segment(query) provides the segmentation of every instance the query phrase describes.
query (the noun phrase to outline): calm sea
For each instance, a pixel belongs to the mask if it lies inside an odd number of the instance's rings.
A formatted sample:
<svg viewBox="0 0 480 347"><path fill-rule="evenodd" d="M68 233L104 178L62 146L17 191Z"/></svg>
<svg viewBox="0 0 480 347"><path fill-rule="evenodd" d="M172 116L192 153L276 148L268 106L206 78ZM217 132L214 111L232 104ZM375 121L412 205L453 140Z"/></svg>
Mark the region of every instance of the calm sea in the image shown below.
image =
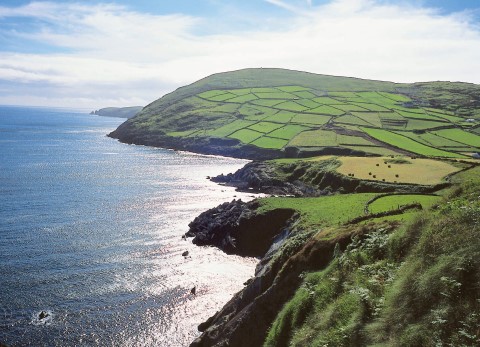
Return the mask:
<svg viewBox="0 0 480 347"><path fill-rule="evenodd" d="M198 334L196 326L223 306L253 273L256 260L227 256L213 248L195 246L181 238L191 220L202 211L234 197L248 199L245 195L209 182L205 177L234 171L244 165L245 161L227 158L204 156L123 144L104 136L119 125L123 120L58 109L11 107L0 106L0 342L15 346L186 346ZM190 288L197 287L197 296L190 295ZM49 315L46 319L37 318L42 311ZM190 256L185 258L181 254L188 249Z"/></svg>

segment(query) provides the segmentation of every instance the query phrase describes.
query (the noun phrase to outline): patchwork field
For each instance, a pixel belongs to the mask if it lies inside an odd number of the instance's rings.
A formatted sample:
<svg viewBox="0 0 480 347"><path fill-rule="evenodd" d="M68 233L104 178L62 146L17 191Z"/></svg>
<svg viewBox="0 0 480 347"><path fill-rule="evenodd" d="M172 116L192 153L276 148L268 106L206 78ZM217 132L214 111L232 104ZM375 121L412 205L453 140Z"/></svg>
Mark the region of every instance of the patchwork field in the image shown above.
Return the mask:
<svg viewBox="0 0 480 347"><path fill-rule="evenodd" d="M474 151L480 147L480 136L459 127L459 122L465 120L445 110L430 108L420 108L407 105L412 100L404 95L387 92L365 92L339 91L321 94L318 90L293 85L281 87L220 90L212 90L198 94L199 98L224 104L239 104L236 113L246 121L258 122L253 124L244 123L244 129L238 127L242 124L235 121L218 129L208 132L211 136L229 137L264 148L305 147L341 147L373 154L386 154L395 153L398 149L427 157L467 158L463 153L469 150ZM349 131L354 129L364 133L352 135L350 140L340 139L339 130L326 127L330 123ZM372 139L379 141L384 144L372 143ZM283 141L272 141L274 137ZM237 130L228 133L228 129ZM245 130L254 130L254 133Z"/></svg>
<svg viewBox="0 0 480 347"><path fill-rule="evenodd" d="M277 69L248 69L210 76L165 96L147 107L128 124L132 133L166 134L173 137L215 138L227 138L240 140L239 147L243 144L282 150L289 147L297 147L292 152L309 152L311 148L334 147L375 155L388 153L403 154L408 153L428 157L465 158L480 150L480 111L477 106L478 86L462 84L435 82L413 85L309 74ZM325 140L335 138L339 135L356 137L351 141ZM284 141L271 141L272 137Z"/></svg>

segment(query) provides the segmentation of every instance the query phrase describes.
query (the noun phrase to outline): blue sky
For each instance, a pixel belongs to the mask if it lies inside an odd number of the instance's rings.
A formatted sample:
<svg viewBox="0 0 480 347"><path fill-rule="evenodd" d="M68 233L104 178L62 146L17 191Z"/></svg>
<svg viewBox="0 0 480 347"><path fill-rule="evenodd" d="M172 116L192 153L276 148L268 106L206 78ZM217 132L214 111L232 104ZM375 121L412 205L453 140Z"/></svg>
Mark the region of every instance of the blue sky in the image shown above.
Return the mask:
<svg viewBox="0 0 480 347"><path fill-rule="evenodd" d="M3 0L0 4L0 104L15 104L96 108L108 106L144 105L177 88L213 73L249 67L280 67L317 73L406 82L433 80L447 80L480 83L480 74L477 70L480 59L480 1L454 0L225 0L128 1L27 1Z"/></svg>

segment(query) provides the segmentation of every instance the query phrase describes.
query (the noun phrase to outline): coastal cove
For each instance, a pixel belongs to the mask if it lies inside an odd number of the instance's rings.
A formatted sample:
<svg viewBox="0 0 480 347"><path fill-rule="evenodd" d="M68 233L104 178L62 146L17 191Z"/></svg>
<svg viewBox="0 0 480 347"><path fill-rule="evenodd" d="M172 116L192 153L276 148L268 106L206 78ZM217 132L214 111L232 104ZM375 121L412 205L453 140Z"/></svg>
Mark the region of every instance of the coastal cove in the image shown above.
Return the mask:
<svg viewBox="0 0 480 347"><path fill-rule="evenodd" d="M187 224L203 211L235 198L251 199L251 194L243 194L209 181L205 177L234 172L245 164L244 160L207 156L140 146L129 146L104 136L121 123L120 119L93 116L63 109L9 107L1 106L0 111L0 148L2 157L0 175L1 206L0 211L0 247L1 303L0 342L10 345L35 345L39 340L43 344L53 346L95 345L168 346L188 345L198 334L197 325L220 309L253 273L257 260L227 255L214 247L198 247L181 239L181 235L189 230ZM49 313L51 319L42 322L38 317L42 310ZM189 293L194 285L197 289L195 297ZM181 255L186 251L190 252L188 258Z"/></svg>

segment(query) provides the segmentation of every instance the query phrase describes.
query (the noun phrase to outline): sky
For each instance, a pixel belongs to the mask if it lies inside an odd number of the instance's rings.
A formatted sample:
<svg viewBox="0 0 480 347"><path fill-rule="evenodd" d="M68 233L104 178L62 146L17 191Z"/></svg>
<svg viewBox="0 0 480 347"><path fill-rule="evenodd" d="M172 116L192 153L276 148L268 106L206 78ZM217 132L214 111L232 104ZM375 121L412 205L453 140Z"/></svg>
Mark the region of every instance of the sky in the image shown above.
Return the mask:
<svg viewBox="0 0 480 347"><path fill-rule="evenodd" d="M92 109L113 106L145 105L178 88L214 73L254 67L285 68L323 74L402 82L442 80L480 83L480 0L193 0L128 0L38 1L0 0L0 104L9 105L53 106Z"/></svg>

